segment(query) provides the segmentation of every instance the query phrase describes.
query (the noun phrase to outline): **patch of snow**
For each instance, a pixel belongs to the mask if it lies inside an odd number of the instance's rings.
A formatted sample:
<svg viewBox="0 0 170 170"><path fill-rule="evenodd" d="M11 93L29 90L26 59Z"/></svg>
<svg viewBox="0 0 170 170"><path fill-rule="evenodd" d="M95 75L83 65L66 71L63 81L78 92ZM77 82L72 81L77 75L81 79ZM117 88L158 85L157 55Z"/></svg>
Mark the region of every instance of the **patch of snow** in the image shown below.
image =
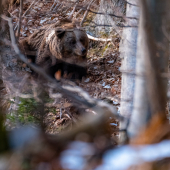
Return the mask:
<svg viewBox="0 0 170 170"><path fill-rule="evenodd" d="M104 86L105 89L108 89L112 87L109 85Z"/></svg>
<svg viewBox="0 0 170 170"><path fill-rule="evenodd" d="M83 81L86 83L87 83L91 80L88 78L85 80Z"/></svg>
<svg viewBox="0 0 170 170"><path fill-rule="evenodd" d="M118 103L119 102L113 101L113 104L117 105Z"/></svg>
<svg viewBox="0 0 170 170"><path fill-rule="evenodd" d="M42 24L47 21L47 18L43 19L40 21L40 24Z"/></svg>
<svg viewBox="0 0 170 170"><path fill-rule="evenodd" d="M111 126L117 126L117 124L115 123L110 123Z"/></svg>
<svg viewBox="0 0 170 170"><path fill-rule="evenodd" d="M114 63L114 60L110 60L112 61L108 61L106 62L110 64Z"/></svg>

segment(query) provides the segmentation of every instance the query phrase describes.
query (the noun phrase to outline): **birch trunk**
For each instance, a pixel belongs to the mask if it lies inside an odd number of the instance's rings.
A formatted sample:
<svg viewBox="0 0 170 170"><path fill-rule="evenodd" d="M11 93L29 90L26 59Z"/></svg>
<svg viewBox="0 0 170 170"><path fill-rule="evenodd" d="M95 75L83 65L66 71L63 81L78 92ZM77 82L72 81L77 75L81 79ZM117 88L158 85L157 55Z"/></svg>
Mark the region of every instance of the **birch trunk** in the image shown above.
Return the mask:
<svg viewBox="0 0 170 170"><path fill-rule="evenodd" d="M161 1L155 0L151 3L149 0L147 4L146 0L141 2L140 22L139 27L138 47L137 64L136 71L137 75L144 75L136 77L136 82L134 102L134 107L133 112L129 126L128 132L131 137L139 134L140 130L144 128L154 115L158 114L162 117L166 119L166 105L167 101L166 97L167 83L167 79L162 77L161 78L161 73L167 73L168 64L169 44L167 39L162 31L165 26L163 21L168 21L168 15L167 15L169 11L168 7L170 4L169 0L163 0Z"/></svg>
<svg viewBox="0 0 170 170"><path fill-rule="evenodd" d="M105 13L105 15L103 15L97 14L94 20L95 23L99 25L110 25L113 27L104 26L100 26L96 27L95 32L96 30L96 35L107 34L108 34L113 30L119 33L120 28L117 27L117 25L121 20L121 19L116 17L112 17L106 14L114 14L118 16L123 16L125 13L126 4L124 0L101 0L100 3L99 12Z"/></svg>
<svg viewBox="0 0 170 170"><path fill-rule="evenodd" d="M120 122L120 129L125 129L127 126L128 120L130 117L132 112L133 106L133 99L135 83L135 76L131 73L135 73L136 62L137 42L137 38L138 32L137 28L133 27L129 27L131 28L124 28L122 36L122 40L120 46L120 56L122 59L122 65L121 69L123 73L122 74L121 96L121 98L120 114L126 118L123 122ZM129 17L138 17L138 7L137 7L133 5L127 4L126 12L126 16ZM120 132L120 143L124 142L126 137L126 134L122 132L121 134ZM127 25L137 25L137 20L133 19L130 20L129 19ZM136 4L136 0L129 0L128 2L133 3L131 4Z"/></svg>

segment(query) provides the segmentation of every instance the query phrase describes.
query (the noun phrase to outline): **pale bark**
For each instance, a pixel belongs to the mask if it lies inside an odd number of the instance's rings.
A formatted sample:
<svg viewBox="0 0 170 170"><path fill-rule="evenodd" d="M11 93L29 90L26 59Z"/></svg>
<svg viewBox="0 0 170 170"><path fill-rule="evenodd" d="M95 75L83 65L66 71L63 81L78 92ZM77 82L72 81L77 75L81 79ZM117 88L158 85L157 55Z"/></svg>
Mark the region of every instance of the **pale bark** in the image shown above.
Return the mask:
<svg viewBox="0 0 170 170"><path fill-rule="evenodd" d="M128 121L131 115L133 107L133 99L135 83L135 77L132 73L136 72L135 71L136 61L137 42L137 38L138 32L137 28L131 27L129 28L124 28L122 36L122 40L120 46L120 56L122 59L122 65L121 69L123 73L122 74L121 96L121 103L120 110L120 114L125 117L125 120L122 122L120 122L120 129L125 129L127 126ZM138 17L138 7L137 7L133 5L127 4L126 15L128 17ZM128 21L127 25L137 25L137 20L133 19L129 20ZM125 139L125 135L124 133L120 133L120 143L124 141ZM129 0L130 3L135 4L136 4L136 0Z"/></svg>
<svg viewBox="0 0 170 170"><path fill-rule="evenodd" d="M169 45L168 41L163 33L162 28L164 27L163 22L164 20L168 21L167 15L169 11L168 6L170 4L169 0L163 0L161 1L155 0L153 6L153 3L147 4L146 1L141 1L141 7L140 22L139 31L138 48L137 65L136 69L137 75L144 75L141 77L137 76L136 81L135 93L134 108L130 123L128 130L129 135L132 136L139 134L140 130L145 128L146 125L151 119L154 115L159 114L161 117L166 118L166 107L167 99L166 101L167 79L162 77L161 78L161 73L167 73L168 63Z"/></svg>
<svg viewBox="0 0 170 170"><path fill-rule="evenodd" d="M128 130L129 135L132 136L136 135L143 126L143 124L144 126L151 115L150 114L149 103L146 90L146 77L144 77L145 69L146 69L145 62L145 50L144 48L145 42L143 38L143 28L142 17L143 17L140 13L140 20L139 24L137 49L136 68L135 90L134 93L134 103L133 110L131 118L129 125Z"/></svg>
<svg viewBox="0 0 170 170"><path fill-rule="evenodd" d="M113 14L120 16L123 16L125 12L125 8L126 4L124 0L101 0L100 3L99 12L101 12L105 13L105 15L103 15L97 14L94 20L95 23L99 25L112 25L112 27L103 26L101 27L96 27L95 32L96 30L96 35L101 34L110 33L113 29L117 32L119 33L120 27L119 29L116 25L120 22L121 19L116 17L112 17L106 14Z"/></svg>

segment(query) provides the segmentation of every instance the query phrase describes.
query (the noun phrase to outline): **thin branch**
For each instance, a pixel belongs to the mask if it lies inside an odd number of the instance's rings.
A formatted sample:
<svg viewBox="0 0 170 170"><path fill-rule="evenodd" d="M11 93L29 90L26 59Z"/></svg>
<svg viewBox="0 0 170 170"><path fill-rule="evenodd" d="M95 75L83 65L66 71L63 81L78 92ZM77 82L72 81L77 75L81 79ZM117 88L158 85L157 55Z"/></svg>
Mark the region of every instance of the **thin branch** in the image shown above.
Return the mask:
<svg viewBox="0 0 170 170"><path fill-rule="evenodd" d="M82 9L80 9L74 16L75 19L82 11Z"/></svg>
<svg viewBox="0 0 170 170"><path fill-rule="evenodd" d="M56 11L64 4L59 4L57 3L54 8L53 11L55 11L56 14Z"/></svg>
<svg viewBox="0 0 170 170"><path fill-rule="evenodd" d="M32 8L34 4L37 0L34 0L29 7L25 12L22 17L25 17L27 14ZM38 1L39 1L40 0L38 0Z"/></svg>
<svg viewBox="0 0 170 170"><path fill-rule="evenodd" d="M87 33L88 38L95 41L101 41L105 42L112 41L112 39L108 39L98 38L92 36L88 34Z"/></svg>
<svg viewBox="0 0 170 170"><path fill-rule="evenodd" d="M80 24L80 26L82 26L84 21L86 18L88 14L88 9L89 11L91 4L96 0L91 0L91 1L88 6L83 18Z"/></svg>
<svg viewBox="0 0 170 170"><path fill-rule="evenodd" d="M68 19L72 19L73 15L73 14L75 11L78 4L80 0L77 0L75 5L73 9L68 18Z"/></svg>
<svg viewBox="0 0 170 170"><path fill-rule="evenodd" d="M133 6L140 7L138 5L134 4L131 3L126 0L123 0L128 4Z"/></svg>
<svg viewBox="0 0 170 170"><path fill-rule="evenodd" d="M90 9L87 11L95 14L106 15L107 15L118 18L125 19L132 19L139 20L139 18L135 17L133 17L121 16L109 13L97 12ZM78 9L87 10L87 8L83 7L79 7L81 6L77 7Z"/></svg>
<svg viewBox="0 0 170 170"><path fill-rule="evenodd" d="M139 26L135 25L128 25L120 24L116 24L117 27L126 28L130 28L128 27L132 28L136 28ZM97 26L106 27L113 27L113 25L107 25L97 24L93 21L90 22L94 24L94 26L90 25L88 26L93 27L99 27Z"/></svg>
<svg viewBox="0 0 170 170"><path fill-rule="evenodd" d="M17 42L19 39L21 26L21 23L23 11L23 0L20 0L20 11L19 16L18 27L17 34L16 38L17 36Z"/></svg>
<svg viewBox="0 0 170 170"><path fill-rule="evenodd" d="M51 12L56 4L57 6L57 0L54 0L54 2L50 9Z"/></svg>

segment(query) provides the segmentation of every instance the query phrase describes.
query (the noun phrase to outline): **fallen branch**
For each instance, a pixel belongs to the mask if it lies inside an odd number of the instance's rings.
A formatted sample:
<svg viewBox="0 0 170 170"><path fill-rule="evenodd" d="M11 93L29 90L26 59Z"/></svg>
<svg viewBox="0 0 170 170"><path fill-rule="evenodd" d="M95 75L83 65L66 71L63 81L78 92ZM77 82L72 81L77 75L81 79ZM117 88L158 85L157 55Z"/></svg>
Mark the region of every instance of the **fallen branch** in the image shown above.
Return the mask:
<svg viewBox="0 0 170 170"><path fill-rule="evenodd" d="M102 41L107 42L108 41L112 41L112 39L108 39L98 38L92 36L88 34L87 33L88 38L95 41Z"/></svg>

